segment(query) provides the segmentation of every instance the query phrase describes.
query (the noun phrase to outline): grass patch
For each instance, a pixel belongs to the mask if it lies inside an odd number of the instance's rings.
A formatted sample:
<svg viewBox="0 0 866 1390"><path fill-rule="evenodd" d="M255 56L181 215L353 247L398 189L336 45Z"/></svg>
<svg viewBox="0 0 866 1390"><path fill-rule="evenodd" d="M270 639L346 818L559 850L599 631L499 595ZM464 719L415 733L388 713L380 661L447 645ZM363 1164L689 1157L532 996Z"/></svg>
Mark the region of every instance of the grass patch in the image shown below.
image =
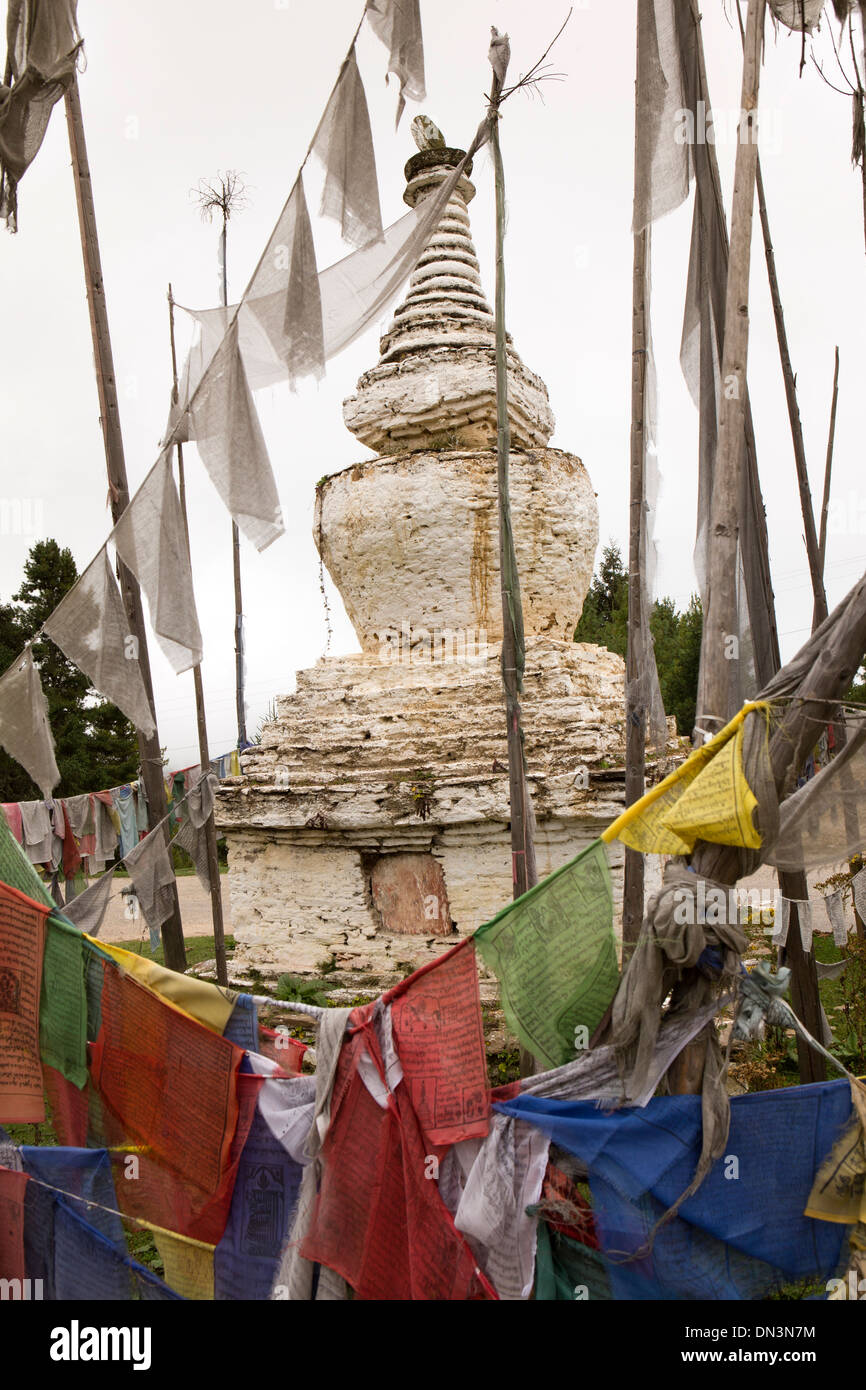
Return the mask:
<svg viewBox="0 0 866 1390"><path fill-rule="evenodd" d="M185 944L188 967L214 958L215 954L214 936L189 937L185 938ZM125 949L153 960L160 965L165 965L164 953L162 945L152 954L148 943L142 939L137 941L125 941L116 943ZM226 951L233 951L236 946L235 938L229 934L225 939Z"/></svg>

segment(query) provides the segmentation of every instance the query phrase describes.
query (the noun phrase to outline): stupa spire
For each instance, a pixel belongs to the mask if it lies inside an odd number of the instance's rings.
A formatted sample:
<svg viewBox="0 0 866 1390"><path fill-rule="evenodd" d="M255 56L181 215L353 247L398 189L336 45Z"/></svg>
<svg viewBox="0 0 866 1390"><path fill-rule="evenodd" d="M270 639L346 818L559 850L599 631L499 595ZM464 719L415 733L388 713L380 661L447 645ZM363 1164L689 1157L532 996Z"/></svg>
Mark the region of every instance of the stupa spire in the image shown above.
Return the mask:
<svg viewBox="0 0 866 1390"><path fill-rule="evenodd" d="M380 452L409 452L436 447L489 448L496 438L495 319L484 292L470 226L468 204L475 196L470 163L455 189L438 226L418 262L410 280L409 290L380 342L380 362L358 380L357 393L344 402L344 423L361 441ZM513 448L546 447L555 426L545 384L525 367L509 340L509 407ZM449 146L426 116L413 122L413 133L422 148L406 162L404 201L413 208L450 175L465 153Z"/></svg>

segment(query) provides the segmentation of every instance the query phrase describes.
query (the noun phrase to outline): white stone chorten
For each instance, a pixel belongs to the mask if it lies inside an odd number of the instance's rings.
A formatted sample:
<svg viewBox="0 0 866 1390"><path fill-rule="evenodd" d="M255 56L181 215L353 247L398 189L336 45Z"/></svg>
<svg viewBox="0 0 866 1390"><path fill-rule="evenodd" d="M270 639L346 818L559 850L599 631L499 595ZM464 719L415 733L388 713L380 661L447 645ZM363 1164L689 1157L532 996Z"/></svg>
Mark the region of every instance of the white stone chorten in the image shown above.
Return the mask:
<svg viewBox="0 0 866 1390"><path fill-rule="evenodd" d="M486 921L512 897L505 717L500 670L501 612L498 553L494 318L482 288L466 207L476 191L464 176L411 279L409 291L381 342L381 357L343 406L346 425L377 456L342 470L318 485L316 541L356 631L362 653L325 659L298 675L296 693L276 699L276 715L257 746L243 754L243 776L221 784L217 820L227 835L236 970L253 967L263 974L340 972L365 985L392 983ZM599 531L595 493L580 458L547 446L555 425L544 383L526 367L508 342L511 502L526 635L526 671L522 704L539 876L554 870L598 836L623 805L624 664L607 650L571 640L591 578ZM407 162L405 201L412 206L460 162L462 151L425 149Z"/></svg>

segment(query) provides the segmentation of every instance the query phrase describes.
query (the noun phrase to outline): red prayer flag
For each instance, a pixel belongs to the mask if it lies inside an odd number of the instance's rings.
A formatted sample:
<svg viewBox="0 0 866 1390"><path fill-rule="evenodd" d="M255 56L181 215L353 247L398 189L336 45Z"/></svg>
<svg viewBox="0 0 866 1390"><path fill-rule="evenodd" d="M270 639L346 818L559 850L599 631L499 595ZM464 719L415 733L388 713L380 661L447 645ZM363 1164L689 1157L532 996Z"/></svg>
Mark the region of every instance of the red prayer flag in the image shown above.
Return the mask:
<svg viewBox="0 0 866 1390"><path fill-rule="evenodd" d="M490 1100L475 950L469 937L442 956L412 974L382 997L383 1005L391 1005L393 1035L409 1094L429 1147L452 1144L468 1138L485 1136L489 1130Z"/></svg>
<svg viewBox="0 0 866 1390"><path fill-rule="evenodd" d="M24 1200L28 1177L23 1173L0 1167L0 1280L24 1280L26 1276L24 1245Z"/></svg>
<svg viewBox="0 0 866 1390"><path fill-rule="evenodd" d="M174 1007L106 960L101 1001L102 1028L91 1050L91 1079L100 1102L99 1139L109 1146L140 1146L136 1165L126 1165L122 1151L115 1156L116 1186L120 1210L192 1238L216 1244L224 1230L240 1156L252 1119L261 1078L238 1074L244 1051Z"/></svg>
<svg viewBox="0 0 866 1390"><path fill-rule="evenodd" d="M45 920L50 908L35 901L0 880L0 1123L39 1123L45 1120L45 1113L39 1040L39 1006L45 926Z"/></svg>
<svg viewBox="0 0 866 1390"><path fill-rule="evenodd" d="M373 1300L461 1300L497 1297L440 1197L436 1181L438 1166L435 1155L429 1154L405 1083L400 1083L384 1108L372 1097L356 1067L362 1050L368 1049L383 1077L384 1069L368 1006L352 1015L360 1030L343 1046L332 1095L330 1127L322 1150L322 1180L311 1225L301 1253L339 1273L354 1288L357 1298Z"/></svg>

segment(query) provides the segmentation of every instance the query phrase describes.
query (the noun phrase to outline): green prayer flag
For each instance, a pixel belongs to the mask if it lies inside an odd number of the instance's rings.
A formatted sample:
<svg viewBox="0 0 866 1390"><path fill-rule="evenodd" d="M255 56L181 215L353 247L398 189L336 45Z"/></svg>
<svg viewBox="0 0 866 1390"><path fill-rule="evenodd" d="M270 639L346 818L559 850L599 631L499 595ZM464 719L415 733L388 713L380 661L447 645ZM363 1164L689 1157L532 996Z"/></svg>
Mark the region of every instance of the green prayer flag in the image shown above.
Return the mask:
<svg viewBox="0 0 866 1390"><path fill-rule="evenodd" d="M537 1241L535 1301L611 1301L612 1295L604 1258L599 1252L578 1242L549 1226L543 1219L538 1224Z"/></svg>
<svg viewBox="0 0 866 1390"><path fill-rule="evenodd" d="M616 992L619 979L616 946L612 924L612 889L605 847L600 839L500 912L497 916L477 930L473 939L483 960L499 979L504 1012L510 1030L546 1067L553 1068L576 1058L581 1047L585 1048Z"/></svg>
<svg viewBox="0 0 866 1390"><path fill-rule="evenodd" d="M0 879L9 886L17 889L36 902L55 907L54 901L36 870L9 829L2 811L0 811Z"/></svg>
<svg viewBox="0 0 866 1390"><path fill-rule="evenodd" d="M46 927L40 1005L40 1053L43 1064L53 1067L80 1089L87 1083L86 1035L87 1029L87 1001L85 987L85 939L77 928L55 916L48 916Z"/></svg>

